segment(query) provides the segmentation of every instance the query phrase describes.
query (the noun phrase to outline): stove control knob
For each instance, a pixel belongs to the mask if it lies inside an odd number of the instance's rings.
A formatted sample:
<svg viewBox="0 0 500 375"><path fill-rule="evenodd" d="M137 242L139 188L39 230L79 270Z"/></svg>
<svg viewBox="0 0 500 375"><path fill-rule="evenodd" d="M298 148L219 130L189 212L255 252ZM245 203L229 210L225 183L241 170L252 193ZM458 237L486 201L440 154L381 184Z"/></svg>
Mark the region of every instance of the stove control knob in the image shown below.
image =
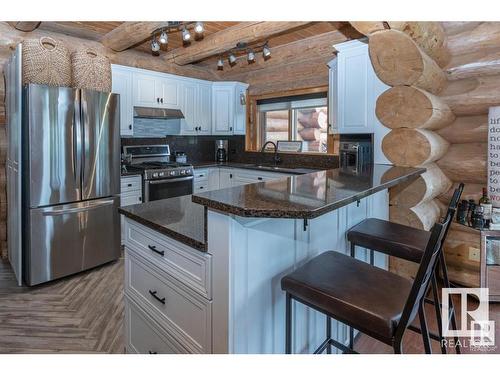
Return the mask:
<svg viewBox="0 0 500 375"><path fill-rule="evenodd" d="M162 177L164 176L164 172L159 172L159 176Z"/></svg>
<svg viewBox="0 0 500 375"><path fill-rule="evenodd" d="M175 171L171 171L170 174L170 176L175 176L176 172L175 174Z"/></svg>
<svg viewBox="0 0 500 375"><path fill-rule="evenodd" d="M153 173L152 177L153 175L153 178L157 178L158 177L158 173L154 172L156 173Z"/></svg>
<svg viewBox="0 0 500 375"><path fill-rule="evenodd" d="M181 170L180 173L181 175L185 175L186 173L186 171L185 170Z"/></svg>

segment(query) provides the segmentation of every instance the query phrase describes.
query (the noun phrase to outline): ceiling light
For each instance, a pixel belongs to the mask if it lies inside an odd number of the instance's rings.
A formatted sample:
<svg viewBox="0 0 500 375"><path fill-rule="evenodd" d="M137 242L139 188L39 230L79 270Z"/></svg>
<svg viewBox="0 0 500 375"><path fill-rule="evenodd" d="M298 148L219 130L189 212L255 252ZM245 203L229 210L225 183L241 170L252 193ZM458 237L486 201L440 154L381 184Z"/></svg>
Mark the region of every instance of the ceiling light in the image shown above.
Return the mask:
<svg viewBox="0 0 500 375"><path fill-rule="evenodd" d="M217 63L217 66L218 70L223 70L223 68L224 64L222 59L220 56Z"/></svg>
<svg viewBox="0 0 500 375"><path fill-rule="evenodd" d="M271 56L271 52L267 44L265 45L264 46L262 51L263 55L263 56L265 59L270 57Z"/></svg>
<svg viewBox="0 0 500 375"><path fill-rule="evenodd" d="M255 62L255 52L254 54L253 50L249 50L247 56L247 61L250 63Z"/></svg>
<svg viewBox="0 0 500 375"><path fill-rule="evenodd" d="M190 41L191 37L191 35L187 29L185 27L182 32L182 38L184 42L186 42Z"/></svg>
<svg viewBox="0 0 500 375"><path fill-rule="evenodd" d="M228 58L229 63L232 65L234 65L235 64L237 59L236 58L234 54L232 53L231 53Z"/></svg>
<svg viewBox="0 0 500 375"><path fill-rule="evenodd" d="M159 38L159 42L162 44L167 44L168 42L168 34L164 31L162 31L160 36Z"/></svg>
<svg viewBox="0 0 500 375"><path fill-rule="evenodd" d="M204 26L203 22L196 22L196 24L194 28L195 32L198 34L200 34L204 32Z"/></svg>
<svg viewBox="0 0 500 375"><path fill-rule="evenodd" d="M151 43L151 48L152 52L158 52L160 49L160 45L154 36Z"/></svg>

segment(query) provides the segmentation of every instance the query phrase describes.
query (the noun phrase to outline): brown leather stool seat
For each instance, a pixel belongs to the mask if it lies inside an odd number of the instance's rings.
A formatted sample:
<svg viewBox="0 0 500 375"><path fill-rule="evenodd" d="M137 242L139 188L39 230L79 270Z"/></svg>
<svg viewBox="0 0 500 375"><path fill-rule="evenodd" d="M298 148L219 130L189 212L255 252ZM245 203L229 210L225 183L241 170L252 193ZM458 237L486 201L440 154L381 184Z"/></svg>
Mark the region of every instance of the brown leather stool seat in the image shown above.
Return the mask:
<svg viewBox="0 0 500 375"><path fill-rule="evenodd" d="M363 247L417 263L420 263L420 261L430 236L430 232L387 221L374 218L370 218L364 220L360 223L349 230L347 236L348 241L358 246Z"/></svg>
<svg viewBox="0 0 500 375"><path fill-rule="evenodd" d="M330 251L321 254L282 279L281 288L303 303L308 304L328 315L366 333L375 338L390 345L412 287L412 281L337 252Z"/></svg>

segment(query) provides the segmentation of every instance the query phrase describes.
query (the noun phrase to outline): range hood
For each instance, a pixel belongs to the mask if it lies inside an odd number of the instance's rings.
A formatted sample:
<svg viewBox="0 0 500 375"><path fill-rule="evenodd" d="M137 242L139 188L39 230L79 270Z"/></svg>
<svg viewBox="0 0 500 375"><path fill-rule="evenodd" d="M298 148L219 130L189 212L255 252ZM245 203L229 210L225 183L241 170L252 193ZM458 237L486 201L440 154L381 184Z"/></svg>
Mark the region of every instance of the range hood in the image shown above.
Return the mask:
<svg viewBox="0 0 500 375"><path fill-rule="evenodd" d="M177 109L156 108L148 107L134 107L134 118L158 119L166 119L164 120L173 119L184 119L184 116L181 110Z"/></svg>

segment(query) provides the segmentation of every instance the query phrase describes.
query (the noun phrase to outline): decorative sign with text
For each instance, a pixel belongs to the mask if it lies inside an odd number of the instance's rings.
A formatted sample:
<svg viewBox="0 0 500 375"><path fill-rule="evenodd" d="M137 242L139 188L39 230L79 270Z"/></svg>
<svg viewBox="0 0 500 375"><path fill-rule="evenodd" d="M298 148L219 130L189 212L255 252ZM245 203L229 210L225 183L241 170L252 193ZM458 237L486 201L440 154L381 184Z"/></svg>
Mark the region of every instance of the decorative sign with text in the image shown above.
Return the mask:
<svg viewBox="0 0 500 375"><path fill-rule="evenodd" d="M500 207L500 106L495 107L490 107L489 109L488 124L489 122L488 139L488 194L494 208L495 207Z"/></svg>

